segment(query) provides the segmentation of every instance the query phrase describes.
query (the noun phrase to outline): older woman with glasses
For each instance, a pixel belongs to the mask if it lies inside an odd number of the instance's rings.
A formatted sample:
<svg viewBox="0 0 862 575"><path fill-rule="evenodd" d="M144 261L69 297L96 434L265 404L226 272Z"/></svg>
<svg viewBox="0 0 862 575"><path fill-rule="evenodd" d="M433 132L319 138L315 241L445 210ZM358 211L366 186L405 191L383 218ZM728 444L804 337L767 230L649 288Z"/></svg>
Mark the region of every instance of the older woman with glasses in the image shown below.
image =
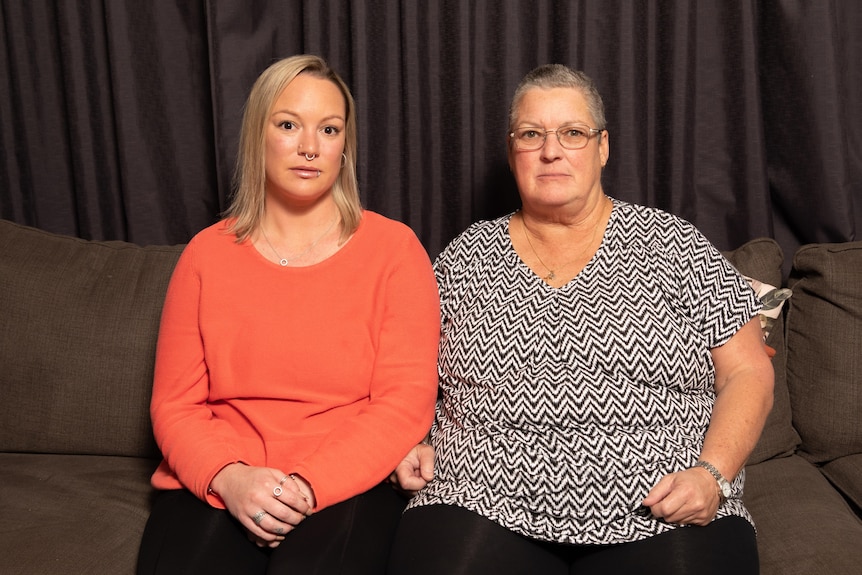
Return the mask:
<svg viewBox="0 0 862 575"><path fill-rule="evenodd" d="M755 444L771 406L773 374L756 315L760 304L745 280L691 224L665 212L612 199L604 193L600 178L611 151L601 97L589 77L560 65L546 65L529 72L517 89L511 106L507 153L523 205L519 211L496 220L476 223L453 241L435 262L442 312L442 336L438 360L441 394L430 441L436 453L435 476L411 502L402 519L390 563L390 574L494 573L500 574L639 573L757 573L758 561L754 527L743 502L744 464Z"/></svg>

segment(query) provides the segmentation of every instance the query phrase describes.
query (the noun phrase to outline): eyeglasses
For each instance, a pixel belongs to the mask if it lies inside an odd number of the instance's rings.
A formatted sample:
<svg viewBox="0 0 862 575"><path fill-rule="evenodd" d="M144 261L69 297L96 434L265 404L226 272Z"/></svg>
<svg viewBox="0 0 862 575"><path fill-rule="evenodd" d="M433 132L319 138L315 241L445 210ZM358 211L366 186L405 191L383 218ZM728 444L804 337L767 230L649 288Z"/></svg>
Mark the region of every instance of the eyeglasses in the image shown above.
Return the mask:
<svg viewBox="0 0 862 575"><path fill-rule="evenodd" d="M524 151L533 151L541 149L544 145L548 134L555 133L560 144L564 149L575 150L584 148L593 136L605 130L594 128L580 124L560 126L557 130L545 130L533 127L522 127L510 132L509 136L517 150Z"/></svg>

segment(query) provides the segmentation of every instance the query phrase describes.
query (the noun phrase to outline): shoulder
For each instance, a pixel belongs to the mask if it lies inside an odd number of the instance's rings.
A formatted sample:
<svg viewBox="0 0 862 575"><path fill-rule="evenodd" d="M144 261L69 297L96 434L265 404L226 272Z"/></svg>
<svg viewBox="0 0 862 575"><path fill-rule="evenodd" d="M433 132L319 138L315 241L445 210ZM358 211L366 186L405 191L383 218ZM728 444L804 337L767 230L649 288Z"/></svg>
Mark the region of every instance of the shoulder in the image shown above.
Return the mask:
<svg viewBox="0 0 862 575"><path fill-rule="evenodd" d="M415 238L416 236L412 229L404 223L387 217L379 213L368 210L363 210L360 225L360 229L365 233L379 237L400 238Z"/></svg>
<svg viewBox="0 0 862 575"><path fill-rule="evenodd" d="M222 262L224 257L238 251L239 245L235 234L230 231L230 220L221 220L203 229L194 235L185 248L179 261L184 265L193 265L197 267L204 265L208 262Z"/></svg>
<svg viewBox="0 0 862 575"><path fill-rule="evenodd" d="M508 223L513 214L509 214L492 220L481 220L474 223L452 240L441 253L440 258L448 259L478 255L476 252L486 253L502 248L508 229Z"/></svg>
<svg viewBox="0 0 862 575"><path fill-rule="evenodd" d="M687 235L697 233L695 226L686 220L659 208L635 204L613 199L614 211L618 222L626 231L638 231L638 236L650 241L661 238L669 232L680 233Z"/></svg>
<svg viewBox="0 0 862 575"><path fill-rule="evenodd" d="M406 224L369 210L364 210L360 224L351 242L356 242L355 249L361 251L366 262L378 261L382 264L394 264L398 262L417 262L427 266L430 262L427 251L413 230Z"/></svg>
<svg viewBox="0 0 862 575"><path fill-rule="evenodd" d="M612 218L614 228L613 243L625 251L659 254L663 257L673 254L691 254L693 250L697 252L712 248L710 243L692 223L680 217L659 208L640 205L613 199L614 207Z"/></svg>
<svg viewBox="0 0 862 575"><path fill-rule="evenodd" d="M509 220L513 214L509 214L492 220L480 220L472 224L463 232L458 237L463 241L474 241L481 238L490 238L498 235L507 228Z"/></svg>
<svg viewBox="0 0 862 575"><path fill-rule="evenodd" d="M359 227L356 232L356 237L366 249L372 249L376 251L389 253L407 250L412 251L418 248L424 249L415 232L406 224L369 210L363 210L362 217Z"/></svg>
<svg viewBox="0 0 862 575"><path fill-rule="evenodd" d="M222 245L236 242L236 235L230 231L231 220L220 220L195 234L189 243L190 246L194 245L200 248L216 245Z"/></svg>

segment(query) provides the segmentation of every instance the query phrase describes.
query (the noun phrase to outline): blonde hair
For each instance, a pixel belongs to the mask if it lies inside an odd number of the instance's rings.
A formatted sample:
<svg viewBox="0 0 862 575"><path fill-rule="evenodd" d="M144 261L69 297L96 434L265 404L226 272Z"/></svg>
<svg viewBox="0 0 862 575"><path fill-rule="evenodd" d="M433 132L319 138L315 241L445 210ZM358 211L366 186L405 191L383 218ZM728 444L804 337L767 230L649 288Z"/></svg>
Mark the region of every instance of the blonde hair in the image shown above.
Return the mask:
<svg viewBox="0 0 862 575"><path fill-rule="evenodd" d="M234 194L231 204L224 214L225 218L234 218L228 231L236 234L238 243L247 239L259 226L264 212L266 179L265 152L265 134L272 107L285 88L300 74L304 74L330 81L337 86L344 96L346 111L344 159L342 168L332 188L332 196L341 217L341 241L345 241L358 227L362 211L356 174L357 141L355 103L348 87L338 75L322 58L312 55L296 55L278 61L268 67L256 80L246 102L242 122L233 185Z"/></svg>

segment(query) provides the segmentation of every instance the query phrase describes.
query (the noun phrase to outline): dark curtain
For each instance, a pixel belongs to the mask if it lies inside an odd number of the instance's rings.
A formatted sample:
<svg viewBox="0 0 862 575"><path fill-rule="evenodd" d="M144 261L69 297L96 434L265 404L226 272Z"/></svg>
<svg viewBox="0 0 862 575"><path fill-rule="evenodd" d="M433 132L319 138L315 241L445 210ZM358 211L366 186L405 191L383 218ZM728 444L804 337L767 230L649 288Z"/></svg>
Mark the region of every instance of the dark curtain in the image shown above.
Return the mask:
<svg viewBox="0 0 862 575"><path fill-rule="evenodd" d="M238 128L244 100L256 76L274 59L306 51L324 56L350 84L358 105L360 183L365 206L407 223L416 231L432 257L469 223L517 209L517 194L506 163L505 138L509 100L519 79L538 63L559 62L585 71L597 81L606 103L612 157L603 178L606 192L616 198L660 207L692 221L722 250L758 236L775 237L789 257L799 244L862 239L862 3L852 0L710 0L688 1L576 0L271 1L261 0L0 0L0 64L4 81L0 87L0 217L51 231L94 239L121 239L143 244L181 243L217 219L229 202Z"/></svg>

